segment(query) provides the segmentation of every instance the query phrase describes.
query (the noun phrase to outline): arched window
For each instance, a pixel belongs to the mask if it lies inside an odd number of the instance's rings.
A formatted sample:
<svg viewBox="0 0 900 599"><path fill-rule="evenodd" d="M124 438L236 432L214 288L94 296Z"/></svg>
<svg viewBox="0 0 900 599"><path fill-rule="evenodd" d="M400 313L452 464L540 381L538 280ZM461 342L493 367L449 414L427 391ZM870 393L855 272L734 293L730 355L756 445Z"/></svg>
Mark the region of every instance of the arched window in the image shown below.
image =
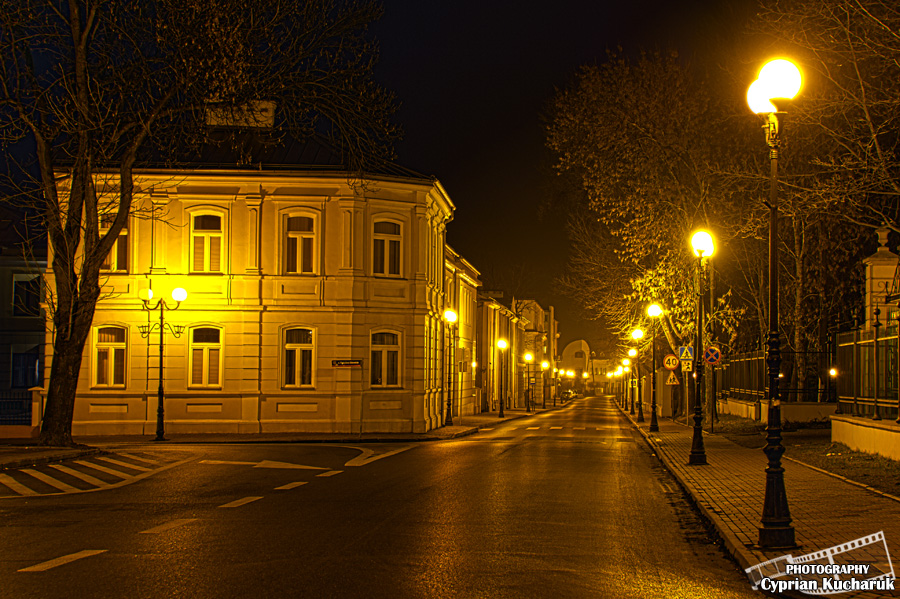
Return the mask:
<svg viewBox="0 0 900 599"><path fill-rule="evenodd" d="M210 327L198 327L191 330L190 345L190 387L221 387L221 360L222 356L221 345L221 329Z"/></svg>
<svg viewBox="0 0 900 599"><path fill-rule="evenodd" d="M96 329L94 376L95 387L125 387L126 379L126 331L123 327L107 326Z"/></svg>
<svg viewBox="0 0 900 599"><path fill-rule="evenodd" d="M197 273L209 272L216 273L221 272L223 227L223 219L220 215L206 214L195 214L191 220L191 271Z"/></svg>
<svg viewBox="0 0 900 599"><path fill-rule="evenodd" d="M402 230L400 224L388 221L379 221L374 223L373 240L373 271L375 275L400 277L401 273L401 260Z"/></svg>
<svg viewBox="0 0 900 599"><path fill-rule="evenodd" d="M284 248L285 256L284 266L286 274L313 274L315 270L315 249L316 245L315 222L312 217L304 216L290 216L286 220L285 244Z"/></svg>
<svg viewBox="0 0 900 599"><path fill-rule="evenodd" d="M306 328L293 328L285 330L284 341L284 387L301 387L313 385L314 344L314 331Z"/></svg>
<svg viewBox="0 0 900 599"><path fill-rule="evenodd" d="M372 387L399 387L400 335L392 332L376 332L371 335L371 368L370 379Z"/></svg>

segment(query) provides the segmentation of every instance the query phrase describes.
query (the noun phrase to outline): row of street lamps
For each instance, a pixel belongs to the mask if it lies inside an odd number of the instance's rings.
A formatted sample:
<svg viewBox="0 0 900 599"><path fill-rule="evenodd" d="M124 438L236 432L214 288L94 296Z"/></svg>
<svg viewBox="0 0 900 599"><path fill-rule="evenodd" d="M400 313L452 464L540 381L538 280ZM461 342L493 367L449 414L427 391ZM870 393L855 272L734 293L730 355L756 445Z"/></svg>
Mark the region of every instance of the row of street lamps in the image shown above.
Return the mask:
<svg viewBox="0 0 900 599"><path fill-rule="evenodd" d="M767 398L768 402L767 437L764 452L767 458L765 494L758 540L758 545L763 548L788 548L796 546L784 481L784 471L780 461L785 449L782 445L779 376L781 362L778 320L778 195L777 163L783 138L784 107L802 88L802 78L799 70L790 60L778 59L769 62L761 69L757 78L748 89L747 100L751 109L767 119L764 125L770 160L769 198L766 204L769 210L768 267L769 286L768 309L769 316L766 359L768 370ZM704 287L706 268L716 249L712 237L707 231L698 231L691 237L691 245L697 260L697 286L696 327L694 340L695 378L694 425L688 465L707 465L707 461L702 434L701 391L704 367L704 346L702 338L704 327ZM652 346L652 402L650 431L659 431L656 416L656 322L662 313L662 309L654 303L646 312L654 320L654 336ZM629 360L625 359L615 373L608 373L607 377L620 376L628 371ZM638 328L631 336L637 341L644 335ZM629 355L636 357L637 350L630 350ZM639 413L638 422L644 420Z"/></svg>

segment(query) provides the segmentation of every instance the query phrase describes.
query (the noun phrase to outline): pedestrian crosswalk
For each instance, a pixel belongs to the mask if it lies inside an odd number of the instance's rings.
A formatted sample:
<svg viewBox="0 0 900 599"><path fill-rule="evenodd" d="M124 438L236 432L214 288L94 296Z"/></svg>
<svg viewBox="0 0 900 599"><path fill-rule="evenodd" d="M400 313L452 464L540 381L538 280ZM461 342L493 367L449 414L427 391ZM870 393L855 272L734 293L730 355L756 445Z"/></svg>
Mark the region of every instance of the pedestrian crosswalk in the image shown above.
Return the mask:
<svg viewBox="0 0 900 599"><path fill-rule="evenodd" d="M157 452L116 452L87 456L81 459L70 460L60 463L37 465L31 467L0 471L0 499L15 497L28 497L86 492L116 487L142 479L152 474L183 462L183 456L178 454Z"/></svg>
<svg viewBox="0 0 900 599"><path fill-rule="evenodd" d="M540 431L565 434L569 433L578 432L592 433L601 432L608 432L613 429L609 427L575 426L561 426L555 425L553 426L521 426L499 429L495 427L480 429L480 432L496 431L497 432L507 433L513 431L522 431L527 432Z"/></svg>

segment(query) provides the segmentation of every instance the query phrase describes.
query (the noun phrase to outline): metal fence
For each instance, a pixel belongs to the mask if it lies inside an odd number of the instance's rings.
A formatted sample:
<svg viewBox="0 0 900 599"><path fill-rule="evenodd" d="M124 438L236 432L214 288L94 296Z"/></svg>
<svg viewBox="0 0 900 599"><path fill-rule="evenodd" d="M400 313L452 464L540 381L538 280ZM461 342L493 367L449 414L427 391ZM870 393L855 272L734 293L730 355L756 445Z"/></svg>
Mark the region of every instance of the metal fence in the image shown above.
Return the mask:
<svg viewBox="0 0 900 599"><path fill-rule="evenodd" d="M898 414L898 403L900 399L898 392L898 346L897 325L880 327L876 348L874 329L860 329L836 334L836 356L835 365L837 369L836 383L838 399L842 413L873 417L877 404L879 417L896 419Z"/></svg>
<svg viewBox="0 0 900 599"><path fill-rule="evenodd" d="M818 374L828 369L828 352L804 352L806 367L801 376L794 377L794 372L798 365L800 353L782 351L779 385L779 393L783 402L821 402L836 401L837 395L829 377ZM734 399L758 401L765 401L768 385L768 368L764 349L740 354L736 354L716 369L716 384L718 392ZM800 381L802 376L802 384L792 385L792 381Z"/></svg>
<svg viewBox="0 0 900 599"><path fill-rule="evenodd" d="M0 392L0 425L31 425L32 421L32 416L31 412L32 404L32 395L30 391L26 390L6 390Z"/></svg>

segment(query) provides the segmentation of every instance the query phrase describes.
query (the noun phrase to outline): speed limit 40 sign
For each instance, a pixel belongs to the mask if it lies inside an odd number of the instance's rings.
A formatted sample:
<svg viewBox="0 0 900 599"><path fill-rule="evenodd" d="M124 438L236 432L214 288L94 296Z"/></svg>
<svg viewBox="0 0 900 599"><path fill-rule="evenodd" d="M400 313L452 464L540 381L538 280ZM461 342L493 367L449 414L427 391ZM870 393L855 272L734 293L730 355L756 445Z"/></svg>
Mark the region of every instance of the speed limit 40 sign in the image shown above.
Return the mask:
<svg viewBox="0 0 900 599"><path fill-rule="evenodd" d="M670 370L674 370L678 367L679 363L679 359L673 354L669 354L664 357L663 361L663 365L666 369Z"/></svg>

